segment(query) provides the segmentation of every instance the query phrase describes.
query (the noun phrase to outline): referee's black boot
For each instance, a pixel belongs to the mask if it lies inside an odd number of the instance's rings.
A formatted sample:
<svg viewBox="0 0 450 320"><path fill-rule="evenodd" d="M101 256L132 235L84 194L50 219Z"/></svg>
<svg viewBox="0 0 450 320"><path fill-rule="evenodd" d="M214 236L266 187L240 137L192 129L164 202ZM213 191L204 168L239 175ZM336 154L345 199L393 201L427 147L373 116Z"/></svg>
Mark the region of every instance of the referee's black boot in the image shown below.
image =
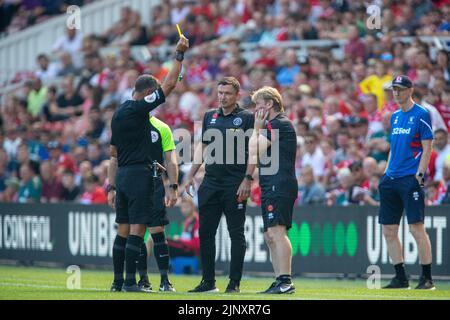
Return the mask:
<svg viewBox="0 0 450 320"><path fill-rule="evenodd" d="M240 288L239 287L240 283L239 282L234 280L230 280L228 285L225 291L225 293L238 293L240 292Z"/></svg>
<svg viewBox="0 0 450 320"><path fill-rule="evenodd" d="M415 287L415 289L428 290L435 290L436 288L434 285L433 281L430 279L428 279L423 276L421 276L419 280L419 284Z"/></svg>
<svg viewBox="0 0 450 320"><path fill-rule="evenodd" d="M121 292L122 290L123 283L119 283L113 282L110 290L112 292Z"/></svg>
<svg viewBox="0 0 450 320"><path fill-rule="evenodd" d="M191 290L187 291L190 293L208 293L219 292L219 290L215 285L215 281L208 281L202 280L200 284L195 288Z"/></svg>
<svg viewBox="0 0 450 320"><path fill-rule="evenodd" d="M410 289L409 282L407 279L401 279L395 276L387 286L383 287L383 289Z"/></svg>
<svg viewBox="0 0 450 320"><path fill-rule="evenodd" d="M139 287L137 284L136 284L129 286L123 285L122 290L123 292L140 293L151 293L152 291L148 289Z"/></svg>
<svg viewBox="0 0 450 320"><path fill-rule="evenodd" d="M152 290L152 286L150 282L149 281L148 277L144 277L143 279L142 277L138 283L138 286L141 288L143 288L147 290Z"/></svg>

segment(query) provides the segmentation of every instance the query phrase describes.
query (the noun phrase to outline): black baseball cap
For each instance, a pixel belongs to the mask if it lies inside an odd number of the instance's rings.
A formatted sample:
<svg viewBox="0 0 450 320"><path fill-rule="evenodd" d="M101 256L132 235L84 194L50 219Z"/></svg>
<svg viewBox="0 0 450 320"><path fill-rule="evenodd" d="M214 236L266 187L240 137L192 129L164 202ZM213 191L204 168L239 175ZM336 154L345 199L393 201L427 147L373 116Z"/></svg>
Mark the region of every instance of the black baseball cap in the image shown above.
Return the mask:
<svg viewBox="0 0 450 320"><path fill-rule="evenodd" d="M408 76L403 75L399 75L399 76L394 77L390 86L391 89L395 87L404 88L402 89L412 88L413 86L413 84L411 80Z"/></svg>

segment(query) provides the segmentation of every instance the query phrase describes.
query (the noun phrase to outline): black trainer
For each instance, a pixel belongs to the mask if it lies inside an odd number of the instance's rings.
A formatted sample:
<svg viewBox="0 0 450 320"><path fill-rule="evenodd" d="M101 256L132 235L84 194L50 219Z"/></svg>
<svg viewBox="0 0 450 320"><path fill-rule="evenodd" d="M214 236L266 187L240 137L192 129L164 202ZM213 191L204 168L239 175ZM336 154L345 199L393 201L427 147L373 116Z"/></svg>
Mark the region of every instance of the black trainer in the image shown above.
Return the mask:
<svg viewBox="0 0 450 320"><path fill-rule="evenodd" d="M293 283L291 281L290 283L279 281L281 280L276 280L276 281L272 283L270 287L266 290L259 293L268 294L291 294L295 293L295 287Z"/></svg>
<svg viewBox="0 0 450 320"><path fill-rule="evenodd" d="M110 290L112 292L121 292L122 290L123 283L119 283L113 282Z"/></svg>
<svg viewBox="0 0 450 320"><path fill-rule="evenodd" d="M152 286L150 282L149 281L148 277L147 277L140 279L140 281L138 282L138 286L141 288L151 291L152 291Z"/></svg>
<svg viewBox="0 0 450 320"><path fill-rule="evenodd" d="M396 277L395 276L387 286L383 287L383 289L410 289L409 282L407 279L401 279Z"/></svg>
<svg viewBox="0 0 450 320"><path fill-rule="evenodd" d="M415 288L415 289L428 290L435 290L436 288L434 285L433 281L430 279L424 278L426 277L421 276L418 284Z"/></svg>
<svg viewBox="0 0 450 320"><path fill-rule="evenodd" d="M151 293L152 291L148 289L139 287L137 284L135 284L130 286L123 285L122 290L124 292L144 293Z"/></svg>
<svg viewBox="0 0 450 320"><path fill-rule="evenodd" d="M167 279L161 282L159 289L160 292L176 292L176 291L171 282Z"/></svg>
<svg viewBox="0 0 450 320"><path fill-rule="evenodd" d="M225 291L225 293L238 293L240 292L240 288L239 287L240 283L234 280L230 280L228 285Z"/></svg>
<svg viewBox="0 0 450 320"><path fill-rule="evenodd" d="M219 290L215 285L215 281L211 282L212 281L208 281L202 280L200 284L195 288L191 290L187 291L190 293L208 293L219 292Z"/></svg>
<svg viewBox="0 0 450 320"><path fill-rule="evenodd" d="M269 292L268 291L274 288L277 284L277 282L278 280L274 282L269 286L269 288L264 291L260 292L257 293L262 294Z"/></svg>

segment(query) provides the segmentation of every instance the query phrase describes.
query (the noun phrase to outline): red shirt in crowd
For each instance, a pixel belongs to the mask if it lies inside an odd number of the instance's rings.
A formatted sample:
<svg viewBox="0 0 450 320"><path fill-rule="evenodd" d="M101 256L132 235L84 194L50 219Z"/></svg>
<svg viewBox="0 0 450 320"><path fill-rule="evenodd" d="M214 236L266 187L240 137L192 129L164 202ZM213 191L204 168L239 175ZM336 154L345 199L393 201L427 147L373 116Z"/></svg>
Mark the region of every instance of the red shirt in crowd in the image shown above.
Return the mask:
<svg viewBox="0 0 450 320"><path fill-rule="evenodd" d="M107 202L107 196L103 188L99 186L96 186L93 192L84 192L80 199L80 203L85 204L106 204Z"/></svg>
<svg viewBox="0 0 450 320"><path fill-rule="evenodd" d="M448 131L450 131L450 106L447 106L441 103L440 105L439 103L436 107L443 119L447 127Z"/></svg>
<svg viewBox="0 0 450 320"><path fill-rule="evenodd" d="M197 214L196 214L193 219L187 219L184 224L183 231L183 233L180 240L183 244L188 250L198 254L200 253L199 227L199 218Z"/></svg>
<svg viewBox="0 0 450 320"><path fill-rule="evenodd" d="M253 184L252 187L251 191L250 196L251 201L257 205L257 206L261 206L261 190L258 184Z"/></svg>
<svg viewBox="0 0 450 320"><path fill-rule="evenodd" d="M168 243L170 247L174 247L182 249L185 251L188 251L196 255L200 255L200 250L199 227L199 219L198 214L195 214L193 218L186 219L184 223L183 232L179 239L176 240L168 239Z"/></svg>
<svg viewBox="0 0 450 320"><path fill-rule="evenodd" d="M357 58L359 58L364 59L366 53L365 44L358 38L359 39L352 40L347 43L344 48L345 55L353 60L357 60Z"/></svg>
<svg viewBox="0 0 450 320"><path fill-rule="evenodd" d="M195 6L192 8L192 12L195 16L199 16L202 15L206 16L208 20L212 21L214 18L211 7L211 4L208 4L204 5L199 5Z"/></svg>
<svg viewBox="0 0 450 320"><path fill-rule="evenodd" d="M42 202L51 203L60 201L63 197L63 194L64 188L61 182L56 179L51 180L53 181L43 181L42 186L42 193L41 198Z"/></svg>
<svg viewBox="0 0 450 320"><path fill-rule="evenodd" d="M60 171L60 169L64 169L62 171L68 170L74 173L77 171L76 165L74 160L67 154L63 154L59 157L58 162L58 171Z"/></svg>
<svg viewBox="0 0 450 320"><path fill-rule="evenodd" d="M430 160L428 168L428 173L432 180L434 177L436 173L436 167L435 163L436 161L437 155L436 151L433 150L430 157Z"/></svg>

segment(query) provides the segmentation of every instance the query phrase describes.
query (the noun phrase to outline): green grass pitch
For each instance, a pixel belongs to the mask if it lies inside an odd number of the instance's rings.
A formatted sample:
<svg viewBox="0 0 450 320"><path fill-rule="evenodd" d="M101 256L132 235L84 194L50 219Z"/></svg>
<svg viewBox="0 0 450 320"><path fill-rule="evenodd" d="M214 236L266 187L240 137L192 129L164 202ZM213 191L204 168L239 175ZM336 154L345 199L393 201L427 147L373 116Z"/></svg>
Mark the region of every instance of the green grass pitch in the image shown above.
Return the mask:
<svg viewBox="0 0 450 320"><path fill-rule="evenodd" d="M25 300L30 299L61 300L117 300L165 299L170 300L206 300L211 299L228 300L301 299L299 300L346 299L356 300L361 299L396 299L400 300L411 299L439 300L443 299L450 300L450 281L436 281L437 290L433 291L403 290L381 290L367 289L365 280L308 279L302 278L294 279L297 290L295 294L278 296L255 294L266 288L271 284L272 278L245 278L241 281L241 294L224 294L223 292L227 284L227 277L218 277L217 286L221 292L212 294L189 294L185 292L196 286L200 280L200 276L184 276L172 275L171 280L178 292L172 293L133 294L125 293L109 293L112 277L111 271L103 271L81 270L81 290L69 290L66 286L68 275L65 269L58 269L0 266L0 300ZM159 275L151 274L150 279L155 289L159 284ZM411 287L416 285L418 281L411 281ZM387 281L382 281L383 286Z"/></svg>

